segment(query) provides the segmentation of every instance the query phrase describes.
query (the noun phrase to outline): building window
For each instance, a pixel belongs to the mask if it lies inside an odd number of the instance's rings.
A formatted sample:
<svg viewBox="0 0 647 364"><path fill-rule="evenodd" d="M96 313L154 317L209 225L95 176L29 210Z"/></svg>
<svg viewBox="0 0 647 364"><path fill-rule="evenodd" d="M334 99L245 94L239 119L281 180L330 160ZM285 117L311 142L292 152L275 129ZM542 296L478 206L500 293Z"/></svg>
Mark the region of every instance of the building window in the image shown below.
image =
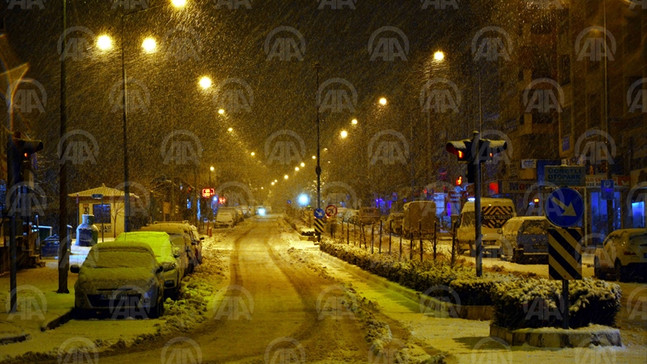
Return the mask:
<svg viewBox="0 0 647 364"><path fill-rule="evenodd" d="M111 205L109 204L93 204L93 214L95 218L95 224L106 223L111 223Z"/></svg>

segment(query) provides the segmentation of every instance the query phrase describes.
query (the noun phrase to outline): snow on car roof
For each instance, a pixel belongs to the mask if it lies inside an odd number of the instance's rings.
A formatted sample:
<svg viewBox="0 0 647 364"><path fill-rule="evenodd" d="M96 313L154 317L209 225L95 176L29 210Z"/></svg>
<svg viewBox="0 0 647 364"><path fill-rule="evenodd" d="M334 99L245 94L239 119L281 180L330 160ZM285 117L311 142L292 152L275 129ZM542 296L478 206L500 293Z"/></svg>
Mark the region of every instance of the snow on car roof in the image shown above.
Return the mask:
<svg viewBox="0 0 647 364"><path fill-rule="evenodd" d="M134 243L134 242L147 244L151 247L156 256L161 256L172 255L169 233L157 231L138 231L134 232L123 232L114 240L118 242L123 242Z"/></svg>

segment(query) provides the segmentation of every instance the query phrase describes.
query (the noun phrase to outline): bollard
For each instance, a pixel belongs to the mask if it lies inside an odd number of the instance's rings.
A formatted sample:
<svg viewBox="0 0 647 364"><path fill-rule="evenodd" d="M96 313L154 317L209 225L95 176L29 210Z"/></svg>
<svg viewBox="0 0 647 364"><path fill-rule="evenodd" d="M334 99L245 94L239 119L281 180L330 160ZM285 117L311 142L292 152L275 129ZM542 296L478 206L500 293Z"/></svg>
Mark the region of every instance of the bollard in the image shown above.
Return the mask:
<svg viewBox="0 0 647 364"><path fill-rule="evenodd" d="M433 249L433 257L434 261L436 261L437 253L437 222L434 222L434 230Z"/></svg>
<svg viewBox="0 0 647 364"><path fill-rule="evenodd" d="M391 249L392 233L392 221L389 221L389 254L391 254Z"/></svg>
<svg viewBox="0 0 647 364"><path fill-rule="evenodd" d="M382 236L382 230L383 224L382 220L380 220L379 237L379 250L378 250L381 255Z"/></svg>
<svg viewBox="0 0 647 364"><path fill-rule="evenodd" d="M421 221L419 221L419 236L420 254L420 260L422 263L423 259L423 236L422 232Z"/></svg>

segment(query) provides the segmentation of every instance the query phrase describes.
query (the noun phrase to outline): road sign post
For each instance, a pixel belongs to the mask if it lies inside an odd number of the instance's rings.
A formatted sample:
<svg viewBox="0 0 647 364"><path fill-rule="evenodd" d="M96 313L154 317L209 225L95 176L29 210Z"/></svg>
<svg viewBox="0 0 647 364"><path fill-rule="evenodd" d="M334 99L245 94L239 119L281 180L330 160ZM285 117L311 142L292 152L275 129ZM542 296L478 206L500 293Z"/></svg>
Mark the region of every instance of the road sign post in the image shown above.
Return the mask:
<svg viewBox="0 0 647 364"><path fill-rule="evenodd" d="M314 223L315 227L315 231L317 235L317 241L321 243L321 235L323 234L324 228L324 221L323 221L325 214L324 210L320 208L318 208L314 210L314 216L315 218Z"/></svg>
<svg viewBox="0 0 647 364"><path fill-rule="evenodd" d="M581 243L582 239L581 229L574 227L580 223L584 210L584 203L580 194L575 190L568 188L561 188L552 192L546 201L546 212L548 220L556 227L548 229L549 278L562 280L562 300L563 304L562 321L562 328L569 329L569 311L570 307L569 292L569 280L577 280L582 279L582 247Z"/></svg>

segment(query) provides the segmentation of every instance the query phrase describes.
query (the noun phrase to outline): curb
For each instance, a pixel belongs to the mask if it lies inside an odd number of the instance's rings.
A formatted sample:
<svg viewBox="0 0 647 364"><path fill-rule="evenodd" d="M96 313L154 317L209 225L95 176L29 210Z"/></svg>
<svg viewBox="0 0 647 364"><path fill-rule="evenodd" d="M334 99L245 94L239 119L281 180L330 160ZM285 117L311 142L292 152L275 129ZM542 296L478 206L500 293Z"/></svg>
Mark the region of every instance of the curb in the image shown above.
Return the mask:
<svg viewBox="0 0 647 364"><path fill-rule="evenodd" d="M73 309L71 309L66 312L49 320L44 321L41 325L41 331L51 330L56 328L70 321L73 317Z"/></svg>
<svg viewBox="0 0 647 364"><path fill-rule="evenodd" d="M590 345L603 346L622 346L620 333L619 329L603 326L597 326L596 329L587 328L571 329L545 328L528 328L513 330L490 324L490 336L502 339L512 346L518 346L526 344L537 347L554 348L577 347L587 347Z"/></svg>

